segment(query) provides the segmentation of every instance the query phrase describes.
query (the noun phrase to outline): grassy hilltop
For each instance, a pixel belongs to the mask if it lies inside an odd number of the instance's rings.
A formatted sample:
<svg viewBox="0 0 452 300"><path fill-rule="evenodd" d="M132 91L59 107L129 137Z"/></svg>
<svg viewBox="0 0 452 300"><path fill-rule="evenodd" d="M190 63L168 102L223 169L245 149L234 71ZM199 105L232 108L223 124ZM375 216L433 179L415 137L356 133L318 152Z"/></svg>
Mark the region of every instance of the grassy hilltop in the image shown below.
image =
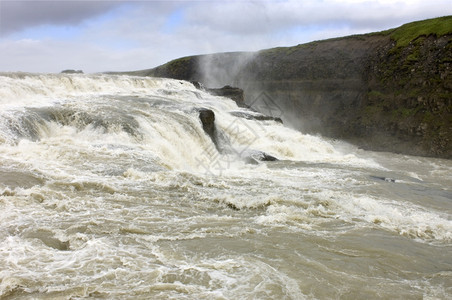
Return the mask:
<svg viewBox="0 0 452 300"><path fill-rule="evenodd" d="M180 58L153 69L133 72L129 74L148 76L157 76L200 81L207 85L235 85L245 90L246 103L253 104L257 96L265 92L282 110L282 116L285 122L305 132L316 133L347 140L367 149L397 152L418 155L452 158L452 16L443 17L410 23L397 28L379 32L313 42L292 47L279 47L251 53L221 53Z"/></svg>

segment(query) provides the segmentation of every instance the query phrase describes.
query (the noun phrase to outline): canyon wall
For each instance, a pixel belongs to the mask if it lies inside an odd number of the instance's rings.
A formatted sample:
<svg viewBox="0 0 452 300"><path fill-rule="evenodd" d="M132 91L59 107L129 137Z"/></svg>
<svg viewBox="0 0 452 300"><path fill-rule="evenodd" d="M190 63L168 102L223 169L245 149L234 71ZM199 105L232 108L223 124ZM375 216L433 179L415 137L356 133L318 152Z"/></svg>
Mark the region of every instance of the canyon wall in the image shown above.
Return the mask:
<svg viewBox="0 0 452 300"><path fill-rule="evenodd" d="M251 53L247 52L223 53L186 57L175 60L153 69L128 73L136 75L167 77L201 82L207 87L236 86L244 90L246 103L257 110L283 119L286 124L307 133L318 134L351 142L365 149L452 159L452 16L405 24L398 28L381 32L313 42L292 47L274 48Z"/></svg>

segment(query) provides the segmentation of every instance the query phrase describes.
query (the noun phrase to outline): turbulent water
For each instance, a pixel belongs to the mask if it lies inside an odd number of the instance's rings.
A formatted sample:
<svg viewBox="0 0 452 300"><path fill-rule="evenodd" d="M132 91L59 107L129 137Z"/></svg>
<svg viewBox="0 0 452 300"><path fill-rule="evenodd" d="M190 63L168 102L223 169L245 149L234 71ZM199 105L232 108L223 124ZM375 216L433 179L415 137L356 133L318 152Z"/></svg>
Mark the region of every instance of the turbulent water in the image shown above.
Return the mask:
<svg viewBox="0 0 452 300"><path fill-rule="evenodd" d="M74 299L87 298L132 299L450 299L452 293L452 161L363 151L347 144L297 132L273 121L260 121L236 117L237 113L253 114L226 98L212 96L183 81L164 79L101 75L55 75L3 73L0 79L0 299ZM198 116L201 108L213 109L219 144L218 149L204 131ZM260 150L279 159L271 162L256 162Z"/></svg>

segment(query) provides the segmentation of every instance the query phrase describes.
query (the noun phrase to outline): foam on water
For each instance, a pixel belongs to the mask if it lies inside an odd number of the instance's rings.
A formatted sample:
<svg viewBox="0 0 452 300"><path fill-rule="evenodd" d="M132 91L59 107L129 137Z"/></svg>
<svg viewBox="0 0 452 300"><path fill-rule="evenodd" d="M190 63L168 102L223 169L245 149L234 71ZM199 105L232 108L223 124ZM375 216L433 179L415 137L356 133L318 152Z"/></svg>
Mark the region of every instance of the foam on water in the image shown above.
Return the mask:
<svg viewBox="0 0 452 300"><path fill-rule="evenodd" d="M181 90L181 88L195 93L196 89L192 84L183 81L162 79L158 78L147 78L128 76L96 75L47 74L17 73L0 73L1 88L0 89L1 108L9 108L29 106L39 106L52 104L56 101L63 101L69 99L77 99L83 96L114 95L125 95L129 96L146 95L150 92L157 91L161 91L166 94L170 94Z"/></svg>
<svg viewBox="0 0 452 300"><path fill-rule="evenodd" d="M55 101L62 103L61 110L73 110L73 113L64 113L52 118L57 121L77 125L80 121L80 116L88 116L86 122L107 124L111 119L104 120L113 108L118 121L125 111L122 105L129 103L133 106L128 115L130 119L140 123L141 133L149 140L162 143L160 149L152 149L160 154L165 161L173 162L180 156L188 153L190 157L207 155L206 160L212 159L212 154L205 150L213 145L208 145L194 109L199 106L213 109L217 115L217 127L228 136L237 152L253 148L268 152L282 159L352 163L369 163L368 161L360 160L353 155L345 155L335 150L333 146L320 138L298 133L274 122L260 122L237 118L229 114L230 109L240 110L233 101L224 98L214 97L196 89L187 82L172 80L96 75L85 76L77 75L42 75L24 74L20 76L12 74L0 77L5 84L1 95L4 119L9 121L3 123L2 133L9 132L5 127L11 126L12 119L18 119L17 112L12 113L10 109L50 105L55 105ZM33 123L39 136L48 129L48 122L43 123L40 116L32 113L27 123ZM155 101L126 101L111 98L122 95L147 96ZM171 101L166 110L155 113L163 107L148 107L161 98ZM122 122L117 127L126 125L133 128L133 125ZM192 167L197 162L192 159L188 164ZM187 154L182 160L190 160ZM108 133L112 133L112 128L108 128ZM94 124L82 124L88 127ZM20 128L15 131L22 132ZM177 145L181 140L183 144ZM36 98L42 99L36 102ZM4 141L8 138L3 136ZM177 166L182 167L180 162ZM187 115L191 109L192 113Z"/></svg>
<svg viewBox="0 0 452 300"><path fill-rule="evenodd" d="M385 155L361 151L351 146L340 147L324 138L300 133L273 121L258 121L234 117L230 111L249 111L238 107L232 100L207 94L185 81L124 76L84 75L1 74L0 79L0 279L0 297L33 298L150 298L229 299L244 298L277 299L388 297L397 293L407 298L434 297L444 298L450 291L451 278L449 258L452 227L450 206L451 166L449 161ZM223 152L219 151L203 130L199 117L200 107L215 111L215 124ZM244 158L260 151L276 157L280 161L251 163ZM369 248L369 234L379 241ZM408 251L406 260L400 258L400 251Z"/></svg>

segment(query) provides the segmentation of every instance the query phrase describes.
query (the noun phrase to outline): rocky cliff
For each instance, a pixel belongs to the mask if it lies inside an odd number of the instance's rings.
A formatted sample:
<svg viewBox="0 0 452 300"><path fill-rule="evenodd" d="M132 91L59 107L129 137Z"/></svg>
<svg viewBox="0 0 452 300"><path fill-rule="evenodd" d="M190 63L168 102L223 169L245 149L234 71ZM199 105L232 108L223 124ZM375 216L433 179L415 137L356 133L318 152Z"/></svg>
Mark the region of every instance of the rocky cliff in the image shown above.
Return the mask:
<svg viewBox="0 0 452 300"><path fill-rule="evenodd" d="M252 53L225 53L187 57L175 60L154 69L132 72L137 75L157 76L199 81L210 88L228 85L237 86L245 90L245 103L268 115L282 118L285 123L308 133L317 133L330 137L344 139L367 149L446 158L452 158L452 16L405 24L398 28L376 33L313 42L292 47L275 48Z"/></svg>

